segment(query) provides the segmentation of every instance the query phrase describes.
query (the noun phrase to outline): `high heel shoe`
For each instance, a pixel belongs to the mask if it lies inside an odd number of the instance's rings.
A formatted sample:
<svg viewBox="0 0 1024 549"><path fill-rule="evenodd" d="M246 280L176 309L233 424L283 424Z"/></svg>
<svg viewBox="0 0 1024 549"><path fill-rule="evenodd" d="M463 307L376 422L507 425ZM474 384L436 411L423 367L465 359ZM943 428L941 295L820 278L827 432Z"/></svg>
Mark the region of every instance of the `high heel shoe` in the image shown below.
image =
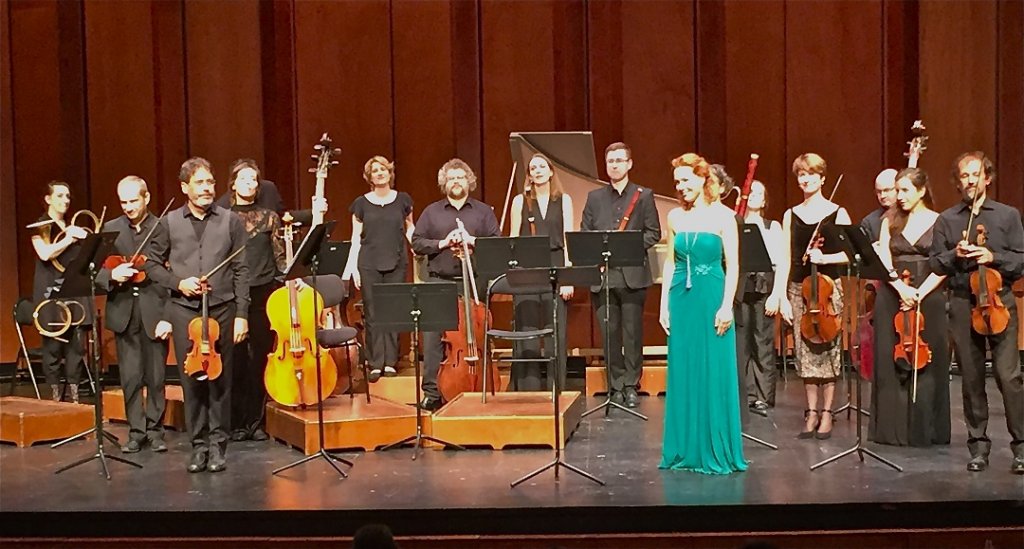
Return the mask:
<svg viewBox="0 0 1024 549"><path fill-rule="evenodd" d="M830 424L828 431L823 432L820 430L816 430L814 437L820 440L826 440L830 438L832 433L832 429L834 425L834 412L831 410L823 410L819 419L819 429L822 423L821 419L823 418L825 413L829 414L831 419Z"/></svg>
<svg viewBox="0 0 1024 549"><path fill-rule="evenodd" d="M820 413L816 410L807 409L804 413L804 417L805 421L810 417L812 413L817 415L817 418L815 422L813 427L809 430L805 431L801 431L797 436L798 439L809 439L814 437L817 429L821 422L821 417Z"/></svg>

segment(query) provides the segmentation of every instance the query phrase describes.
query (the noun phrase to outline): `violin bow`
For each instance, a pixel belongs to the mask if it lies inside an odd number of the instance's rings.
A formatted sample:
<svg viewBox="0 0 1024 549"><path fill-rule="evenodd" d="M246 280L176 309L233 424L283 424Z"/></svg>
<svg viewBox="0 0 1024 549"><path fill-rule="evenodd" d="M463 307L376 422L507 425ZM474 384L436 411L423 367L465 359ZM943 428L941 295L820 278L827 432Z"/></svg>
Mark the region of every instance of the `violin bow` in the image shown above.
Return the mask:
<svg viewBox="0 0 1024 549"><path fill-rule="evenodd" d="M499 234L503 233L505 223L513 188L518 163L514 162L511 172L507 189L499 227Z"/></svg>
<svg viewBox="0 0 1024 549"><path fill-rule="evenodd" d="M912 402L916 403L917 388L918 382L918 370L917 366L918 350L920 339L919 325L921 316L920 315L920 300L915 305L914 328L913 326L914 338L911 369L913 369L912 396Z"/></svg>
<svg viewBox="0 0 1024 549"><path fill-rule="evenodd" d="M827 216L825 216L817 223L805 251L803 258L805 264L808 260L808 256L813 244L818 239L820 228L824 220ZM831 203L843 179L844 174L841 174L829 196L828 199Z"/></svg>
<svg viewBox="0 0 1024 549"><path fill-rule="evenodd" d="M241 253L247 247L247 243L244 244L229 255L228 257L206 274L199 278L202 282L207 280L227 264Z"/></svg>
<svg viewBox="0 0 1024 549"><path fill-rule="evenodd" d="M130 258L129 263L134 263L134 262L140 254L143 249L156 230L158 223L167 213L174 202L174 198L172 198L165 207L157 219L157 223L154 223Z"/></svg>

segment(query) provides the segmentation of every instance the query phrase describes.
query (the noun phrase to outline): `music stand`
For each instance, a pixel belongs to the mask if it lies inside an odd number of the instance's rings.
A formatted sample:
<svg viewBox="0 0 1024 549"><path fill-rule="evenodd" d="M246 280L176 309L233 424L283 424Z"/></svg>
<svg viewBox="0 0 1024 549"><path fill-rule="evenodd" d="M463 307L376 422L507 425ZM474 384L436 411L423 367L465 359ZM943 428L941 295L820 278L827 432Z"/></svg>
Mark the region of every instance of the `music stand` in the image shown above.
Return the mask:
<svg viewBox="0 0 1024 549"><path fill-rule="evenodd" d="M513 288L520 287L535 288L547 281L550 285L552 300L552 317L553 335L556 342L558 330L558 305L557 300L561 299L558 290L560 286L592 286L600 283L601 276L597 267L550 267L546 268L534 268L510 269L507 274L509 285ZM559 475L559 468L563 467L600 485L606 485L603 481L585 471L562 460L561 453L562 438L560 420L560 399L561 387L559 375L553 375L552 380L552 399L553 403L554 453L553 460L545 465L512 482L510 486L512 488L553 467L555 480ZM556 343L556 361L559 352L563 352Z"/></svg>
<svg viewBox="0 0 1024 549"><path fill-rule="evenodd" d="M498 293L512 295L529 295L544 294L549 290L547 277L540 284L513 286L506 275L511 269L547 267L552 267L550 237L546 236L497 237L481 237L477 239L473 254L476 262L476 270L482 280L487 281L486 301L489 305L491 293ZM485 319L483 359L483 381L480 402L487 403L487 386L490 357L487 333L491 327L490 323L491 319L489 314ZM557 331L553 334L557 341Z"/></svg>
<svg viewBox="0 0 1024 549"><path fill-rule="evenodd" d="M373 291L376 297L373 301L374 315L378 329L387 332L412 332L412 351L414 358L419 356L419 337L422 331L439 332L457 329L459 324L458 305L458 286L453 282L431 282L427 283L378 283L373 285ZM384 451L413 442L412 460L416 460L424 439L458 450L465 450L462 446L422 433L421 382L421 365L417 357L414 362L416 393L416 426L415 433L383 447Z"/></svg>
<svg viewBox="0 0 1024 549"><path fill-rule="evenodd" d="M742 224L739 228L739 274L771 272L774 270L770 256L764 243L760 228L754 224ZM778 446L760 439L741 431L741 437L776 451ZM745 375L739 378L741 395L745 395ZM746 364L738 365L738 371L745 371ZM743 412L745 397L741 397L740 405ZM767 417L767 412L759 412L763 417Z"/></svg>
<svg viewBox="0 0 1024 549"><path fill-rule="evenodd" d="M873 248L864 228L857 225L833 225L824 227L827 237L837 244L849 256L852 276L856 279L888 280L888 273ZM862 463L865 454L899 472L903 471L902 467L863 446L862 414L858 413L856 417L856 442L852 447L811 466L812 471L852 454L856 453ZM858 374L854 376L856 402L855 409L860 411L862 403L862 388L859 359L859 353L851 353L852 360L858 360ZM854 320L855 327L860 319L860 308L858 296L858 283L853 288L854 297L853 302L858 303Z"/></svg>
<svg viewBox="0 0 1024 549"><path fill-rule="evenodd" d="M64 279L59 290L53 293L52 297L66 299L88 297L94 316L91 328L91 336L92 341L86 367L94 369L96 382L100 380L99 362L100 356L96 302L96 279L99 267L113 249L118 233L113 232L88 235L82 242L79 253L65 270ZM106 461L108 459L136 467L142 468L141 464L116 456L106 454L104 447L104 439L109 440L116 445L118 438L104 430L102 410L102 384L98 383L94 401L94 427L57 443L51 447L55 448L95 432L96 453L59 468L54 472L57 474L94 460L100 460L103 473L108 481L111 477Z"/></svg>
<svg viewBox="0 0 1024 549"><path fill-rule="evenodd" d="M646 416L612 400L613 388L611 383L610 308L609 270L613 267L637 267L646 265L647 251L644 245L641 231L582 231L565 233L568 252L571 263L576 266L603 266L602 287L604 288L605 302L603 345L605 358L607 397L603 403L583 413L582 418L603 409L607 418L612 407L617 408L645 421L649 420Z"/></svg>
<svg viewBox="0 0 1024 549"><path fill-rule="evenodd" d="M316 287L322 248L324 240L333 227L334 221L323 224L314 225L307 233L294 256L292 262L285 270L284 280L289 281L298 278L309 277L314 295L318 295ZM284 471L318 458L324 459L344 479L348 476L335 462L340 462L352 467L354 463L324 449L325 441L323 411L323 398L319 398L322 393L321 348L316 334L314 334L314 351L316 367L317 391L317 414L319 450L315 453L272 471L272 475L276 475ZM319 300L314 299L313 318L320 318L320 313L317 304Z"/></svg>
<svg viewBox="0 0 1024 549"><path fill-rule="evenodd" d="M336 275L340 278L343 274L352 245L351 241L334 241L328 240L323 242L320 251L320 258L319 272L331 275ZM358 337L354 339L357 349L357 355L363 374L364 380L368 379L366 363L362 349L363 345ZM344 292L340 297L341 302L328 305L325 300L325 306L329 308L346 302L350 295L350 288L351 282L342 281L342 288ZM354 399L355 391L352 378L352 370L354 366L349 360L348 377L350 399ZM369 383L366 383L365 399L368 405L371 401ZM339 317L344 318L344 311L339 311ZM328 236L332 230L328 229ZM343 348L351 343L346 343Z"/></svg>

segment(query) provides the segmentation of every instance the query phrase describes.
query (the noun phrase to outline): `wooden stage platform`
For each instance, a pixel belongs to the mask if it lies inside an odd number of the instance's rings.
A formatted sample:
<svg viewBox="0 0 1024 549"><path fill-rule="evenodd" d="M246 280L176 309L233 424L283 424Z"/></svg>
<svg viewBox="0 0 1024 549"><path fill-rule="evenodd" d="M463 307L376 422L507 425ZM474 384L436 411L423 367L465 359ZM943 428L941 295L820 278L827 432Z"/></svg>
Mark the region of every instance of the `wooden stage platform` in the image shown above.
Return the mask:
<svg viewBox="0 0 1024 549"><path fill-rule="evenodd" d="M724 476L658 470L665 398L644 396L638 409L651 417L646 423L618 411L584 417L564 450L563 459L607 482L603 487L563 470L557 481L549 470L512 489L508 483L553 460L551 448L421 452L414 462L409 448L383 452L347 452L342 455L355 463L343 481L320 459L275 476L270 471L300 458L305 452L275 441L230 443L226 472L190 474L184 469L191 449L186 433L168 431L169 453L142 452L128 456L144 466L142 470L111 462L112 481L104 480L95 462L55 476L53 470L95 451L94 441L78 441L60 448L0 446L0 524L5 547L24 542L36 547L62 545L83 547L346 547L355 529L369 522L389 523L403 549L431 547L464 548L600 547L738 547L750 537L767 539L781 547L936 548L973 547L998 549L1024 546L1024 477L1009 474L1011 455L998 392L990 379L992 466L983 473L969 474L960 399L953 397L953 445L928 448L866 446L905 467L901 474L873 461L849 457L812 472L808 467L853 445L855 422L840 413L831 440L795 440L802 425L802 385L793 378L779 385L778 407L765 418L752 416L746 432L780 446L777 452L746 441L747 472ZM579 397L584 409L599 403L602 399ZM114 423L112 433L124 437L128 426ZM950 394L960 394L959 378L954 378Z"/></svg>
<svg viewBox="0 0 1024 549"><path fill-rule="evenodd" d="M166 404L163 422L165 427L181 431L186 431L183 393L180 385L166 385L165 390ZM103 406L104 418L108 421L123 423L127 423L123 390L119 388L112 388L103 391ZM143 388L143 400L147 389Z"/></svg>
<svg viewBox="0 0 1024 549"><path fill-rule="evenodd" d="M95 425L94 406L15 396L0 397L0 441L12 443L20 447L27 447L40 442L56 441L73 436L87 430Z"/></svg>

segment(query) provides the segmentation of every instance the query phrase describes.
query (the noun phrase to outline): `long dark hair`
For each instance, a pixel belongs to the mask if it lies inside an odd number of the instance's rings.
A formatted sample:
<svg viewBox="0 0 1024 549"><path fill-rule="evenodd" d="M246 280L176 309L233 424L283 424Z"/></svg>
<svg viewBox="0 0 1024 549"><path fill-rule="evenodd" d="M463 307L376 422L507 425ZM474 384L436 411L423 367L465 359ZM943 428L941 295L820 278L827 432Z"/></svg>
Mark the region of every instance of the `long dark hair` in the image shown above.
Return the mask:
<svg viewBox="0 0 1024 549"><path fill-rule="evenodd" d="M929 209L933 208L932 194L927 173L919 168L905 168L898 173L895 179L896 183L905 178L909 180L918 191L925 191L922 200ZM906 226L909 216L909 212L904 211L898 205L894 208L891 208L888 214L890 226L890 235L900 234Z"/></svg>

